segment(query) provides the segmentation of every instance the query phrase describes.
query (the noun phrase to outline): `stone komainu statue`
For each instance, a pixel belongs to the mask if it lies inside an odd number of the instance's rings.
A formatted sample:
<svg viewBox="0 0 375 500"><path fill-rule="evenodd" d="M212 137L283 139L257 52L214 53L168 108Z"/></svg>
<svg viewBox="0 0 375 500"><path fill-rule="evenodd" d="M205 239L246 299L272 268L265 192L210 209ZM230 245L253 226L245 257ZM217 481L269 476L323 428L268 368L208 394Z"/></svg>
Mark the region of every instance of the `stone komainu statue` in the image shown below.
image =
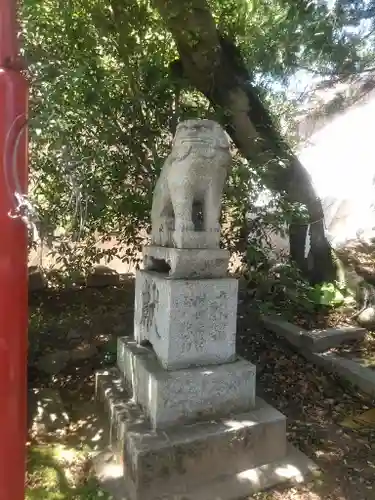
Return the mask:
<svg viewBox="0 0 375 500"><path fill-rule="evenodd" d="M162 246L173 246L179 248L214 248L219 246L220 228L219 222L220 216L222 195L228 171L232 160L229 141L226 134L220 125L214 121L208 120L186 120L178 125L174 139L171 153L165 162L154 190L151 218L152 226L152 244ZM193 207L198 205L202 208L203 220L203 231L197 231L197 221L193 214Z"/></svg>

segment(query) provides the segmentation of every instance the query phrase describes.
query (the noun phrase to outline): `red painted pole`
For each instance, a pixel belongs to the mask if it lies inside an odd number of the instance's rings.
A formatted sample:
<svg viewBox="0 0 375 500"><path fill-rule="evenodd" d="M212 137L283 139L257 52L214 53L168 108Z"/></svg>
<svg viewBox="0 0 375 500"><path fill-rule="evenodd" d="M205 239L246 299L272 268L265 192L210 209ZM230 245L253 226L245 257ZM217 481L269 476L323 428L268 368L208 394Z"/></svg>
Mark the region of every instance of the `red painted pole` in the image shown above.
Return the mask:
<svg viewBox="0 0 375 500"><path fill-rule="evenodd" d="M26 121L27 115L28 87L25 79L19 70L16 12L16 0L0 0L0 406L0 500L24 500L25 466L25 449L27 433L26 401L27 397L27 324L28 320L27 253L27 231L24 222L19 218L11 218L16 214L17 200L14 193L26 194L28 170Z"/></svg>

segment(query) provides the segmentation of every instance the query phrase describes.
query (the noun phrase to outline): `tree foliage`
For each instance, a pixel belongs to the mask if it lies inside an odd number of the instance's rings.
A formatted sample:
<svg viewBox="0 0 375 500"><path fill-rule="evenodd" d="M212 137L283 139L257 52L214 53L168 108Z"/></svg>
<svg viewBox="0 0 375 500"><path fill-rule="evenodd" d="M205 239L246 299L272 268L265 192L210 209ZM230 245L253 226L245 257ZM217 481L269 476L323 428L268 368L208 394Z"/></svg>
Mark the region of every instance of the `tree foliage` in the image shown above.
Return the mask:
<svg viewBox="0 0 375 500"><path fill-rule="evenodd" d="M69 0L65 2L58 0L24 0L21 13L24 48L31 88L31 173L32 197L38 209L42 237L53 239L64 258L65 267L89 265L98 257L94 242L97 235L106 238L113 233L128 248L126 258L131 258L142 243L142 230L148 228L152 188L169 147L177 120L192 116L213 117L225 123L225 117L199 92L208 80L181 85L170 65L179 57L179 16L194 6L195 24L189 32L191 44L202 42L196 34L211 36L215 29L239 48L241 56L259 98L269 107L277 130L281 118L290 117L290 105L285 98L285 87L296 72L303 69L331 75L358 71L371 62L370 35L365 43L347 30L363 18L373 20L373 13L368 2L337 1L331 10L325 2L273 0L211 0L207 4L202 0L189 0L185 2L134 0ZM236 158L226 197L226 211L231 225L227 242L231 249L243 252L265 247L265 227L280 230L292 213L290 200L285 200L281 191L272 200L272 206L258 210L254 204L276 171L268 168L268 160L257 147L256 162ZM257 213L258 228L248 245L245 228L249 227L248 212Z"/></svg>

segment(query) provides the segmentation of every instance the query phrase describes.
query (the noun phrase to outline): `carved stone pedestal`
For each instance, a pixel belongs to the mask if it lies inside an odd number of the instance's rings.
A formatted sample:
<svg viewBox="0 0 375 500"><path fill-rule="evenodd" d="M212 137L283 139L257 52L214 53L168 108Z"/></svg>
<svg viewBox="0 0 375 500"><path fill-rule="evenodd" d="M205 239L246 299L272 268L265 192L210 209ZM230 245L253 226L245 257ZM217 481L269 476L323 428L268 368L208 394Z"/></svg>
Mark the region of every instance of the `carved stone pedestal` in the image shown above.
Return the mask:
<svg viewBox="0 0 375 500"><path fill-rule="evenodd" d="M117 477L115 498L130 500L230 500L245 496L284 480L300 480L314 468L314 464L286 443L286 417L255 396L256 370L254 365L236 355L235 346L237 299L237 281L226 276L200 279L174 279L165 272L139 271L136 276L135 307L135 340L124 338L118 339L117 368L97 374L97 397L105 403L110 415L111 447L121 466L121 475ZM108 464L97 460L97 472L104 482L110 480ZM170 249L159 250L155 246L151 253L146 247L144 255L169 255ZM187 276L193 269L185 266Z"/></svg>
<svg viewBox="0 0 375 500"><path fill-rule="evenodd" d="M236 355L237 280L227 276L229 253L219 248L221 195L230 161L229 144L224 132L219 125L207 120L193 120L179 124L172 153L165 163L154 192L152 212L152 245L143 249L145 269L136 274L134 327L135 339L119 338L117 357L117 367L97 374L97 396L109 411L110 443L117 465L107 461L107 455L100 455L96 461L97 476L118 500L234 500L286 480L301 481L307 473L315 468L313 462L286 444L286 417L256 396L255 366ZM203 207L203 231L197 230L192 209L199 201Z"/></svg>
<svg viewBox="0 0 375 500"><path fill-rule="evenodd" d="M148 399L146 385L137 388L138 379L145 376L135 362L134 371L139 377L130 377L134 385L130 385L125 373L119 368L97 373L97 397L104 404L109 416L110 440L111 453L103 452L94 459L94 467L102 486L110 492L115 500L233 500L247 497L259 491L283 482L301 483L317 470L313 462L296 449L288 444L286 438L286 419L282 414L259 398L255 399L255 405L246 411L237 412L232 404L228 404L227 412L217 399L207 405L208 413L198 411L204 404L195 391L190 394L192 400L177 398L174 405L173 396L180 393L171 391L165 401L166 407L161 406L162 394L151 383ZM247 395L242 401L252 404ZM182 389L181 381L176 385ZM254 380L250 371L250 381ZM185 387L184 396L189 391ZM206 388L205 396L210 392Z"/></svg>
<svg viewBox="0 0 375 500"><path fill-rule="evenodd" d="M254 365L240 358L230 363L182 369L173 371L166 371L157 358L152 348L148 347L137 346L136 342L126 338L119 338L118 344L117 364L123 379L133 395L133 400L142 407L153 428L158 429L203 419L208 419L244 411L255 406L255 373L256 369Z"/></svg>
<svg viewBox="0 0 375 500"><path fill-rule="evenodd" d="M139 271L136 275L134 335L136 340L139 344L149 341L152 345L157 357L162 365L169 370L194 366L199 366L229 362L235 359L237 297L238 281L232 278L198 279L171 279L164 274L148 271Z"/></svg>

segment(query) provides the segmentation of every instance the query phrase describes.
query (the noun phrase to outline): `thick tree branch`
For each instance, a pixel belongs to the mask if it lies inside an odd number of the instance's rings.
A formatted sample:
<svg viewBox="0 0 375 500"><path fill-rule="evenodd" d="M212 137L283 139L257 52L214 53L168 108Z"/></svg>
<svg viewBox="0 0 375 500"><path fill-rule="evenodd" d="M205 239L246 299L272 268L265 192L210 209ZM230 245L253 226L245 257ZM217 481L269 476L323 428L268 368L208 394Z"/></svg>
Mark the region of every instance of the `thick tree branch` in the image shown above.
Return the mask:
<svg viewBox="0 0 375 500"><path fill-rule="evenodd" d="M205 0L152 0L155 6L165 21L175 40L179 53L184 74L191 83L208 98L214 107L222 112L222 122L238 148L247 159L261 166L266 166L268 187L286 195L291 202L300 202L306 206L310 216L312 249L315 261L330 260L330 249L324 235L324 220L322 206L316 195L309 175L277 130L268 111L259 98L258 91L251 82L249 73L238 50L232 42L219 34L209 7ZM306 264L303 250L292 248L294 240L304 245L307 226L301 226L294 229L291 241L291 253L302 269Z"/></svg>
<svg viewBox="0 0 375 500"><path fill-rule="evenodd" d="M267 166L272 173L269 178L272 183L270 187L279 191L287 191L292 201L299 201L303 198L315 196L312 192L301 193L306 183L293 190L293 186L296 176L305 181L310 177L293 155L290 149L275 128L270 115L260 100L256 90L249 80L250 75L243 63L241 55L236 47L228 40L219 34L206 0L189 0L182 3L178 0L154 0L154 4L164 19L176 42L185 75L193 85L205 95L216 108L220 107L223 112L226 127L233 140L247 159ZM284 170L280 165L280 161L285 164Z"/></svg>

